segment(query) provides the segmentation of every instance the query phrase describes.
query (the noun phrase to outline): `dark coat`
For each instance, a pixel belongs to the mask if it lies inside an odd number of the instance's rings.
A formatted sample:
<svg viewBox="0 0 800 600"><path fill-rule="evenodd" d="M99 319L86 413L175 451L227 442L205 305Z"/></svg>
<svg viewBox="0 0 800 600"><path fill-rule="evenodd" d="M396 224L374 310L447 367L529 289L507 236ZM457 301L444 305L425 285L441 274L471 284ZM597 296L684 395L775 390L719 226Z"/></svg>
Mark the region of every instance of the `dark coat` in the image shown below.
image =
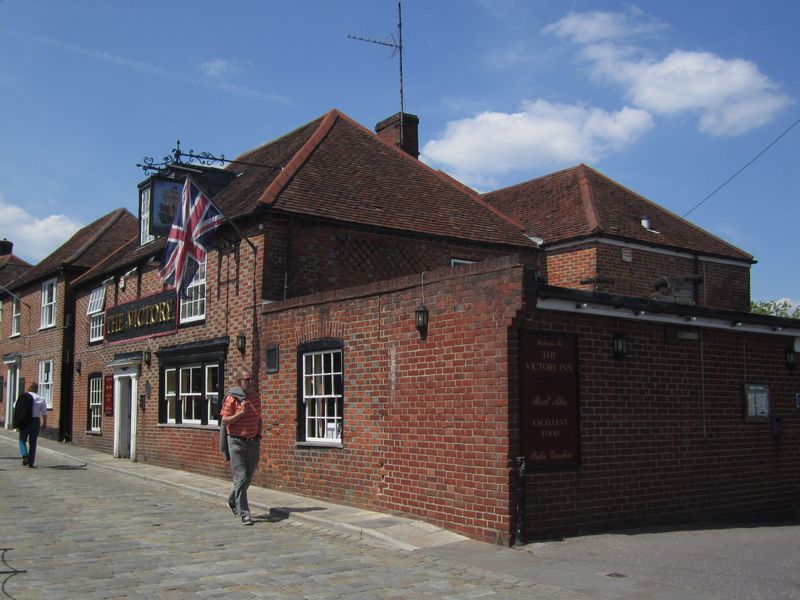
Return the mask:
<svg viewBox="0 0 800 600"><path fill-rule="evenodd" d="M24 392L18 397L14 407L12 425L14 429L23 429L29 426L32 421L33 415L33 405L34 401L32 396L28 392Z"/></svg>

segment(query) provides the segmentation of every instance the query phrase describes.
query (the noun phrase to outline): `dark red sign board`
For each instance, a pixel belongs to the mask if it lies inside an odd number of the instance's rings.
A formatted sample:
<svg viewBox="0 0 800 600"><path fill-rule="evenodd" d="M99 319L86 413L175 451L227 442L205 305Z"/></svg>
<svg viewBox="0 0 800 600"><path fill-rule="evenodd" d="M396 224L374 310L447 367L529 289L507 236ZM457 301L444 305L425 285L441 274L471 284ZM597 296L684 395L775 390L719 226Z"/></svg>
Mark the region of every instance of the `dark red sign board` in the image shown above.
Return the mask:
<svg viewBox="0 0 800 600"><path fill-rule="evenodd" d="M520 426L521 448L528 470L544 470L560 468L577 468L580 463L580 454L577 340L574 336L522 331L520 335Z"/></svg>
<svg viewBox="0 0 800 600"><path fill-rule="evenodd" d="M113 406L114 384L114 377L109 375L104 377L104 387L103 408L105 416L109 416L113 415Z"/></svg>

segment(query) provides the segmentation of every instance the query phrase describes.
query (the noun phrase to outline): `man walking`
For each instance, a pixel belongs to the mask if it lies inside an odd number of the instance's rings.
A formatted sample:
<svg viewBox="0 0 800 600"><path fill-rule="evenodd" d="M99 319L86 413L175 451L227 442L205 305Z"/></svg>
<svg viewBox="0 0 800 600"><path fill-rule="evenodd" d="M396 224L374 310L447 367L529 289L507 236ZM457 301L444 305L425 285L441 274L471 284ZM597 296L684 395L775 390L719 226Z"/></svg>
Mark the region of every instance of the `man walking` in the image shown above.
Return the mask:
<svg viewBox="0 0 800 600"><path fill-rule="evenodd" d="M220 412L221 426L226 428L228 436L228 448L230 455L230 464L233 481L233 489L228 499L228 504L234 515L239 515L244 525L253 525L248 504L247 492L259 460L262 422L261 417L261 402L255 391L250 370L242 369L238 381L239 386L232 388L226 397Z"/></svg>
<svg viewBox="0 0 800 600"><path fill-rule="evenodd" d="M29 391L18 399L18 403L24 403L26 414L29 409L30 418L20 419L19 445L23 464L31 468L36 468L35 463L38 438L41 428L46 427L47 417L46 399L37 394L38 384L34 381L29 387Z"/></svg>

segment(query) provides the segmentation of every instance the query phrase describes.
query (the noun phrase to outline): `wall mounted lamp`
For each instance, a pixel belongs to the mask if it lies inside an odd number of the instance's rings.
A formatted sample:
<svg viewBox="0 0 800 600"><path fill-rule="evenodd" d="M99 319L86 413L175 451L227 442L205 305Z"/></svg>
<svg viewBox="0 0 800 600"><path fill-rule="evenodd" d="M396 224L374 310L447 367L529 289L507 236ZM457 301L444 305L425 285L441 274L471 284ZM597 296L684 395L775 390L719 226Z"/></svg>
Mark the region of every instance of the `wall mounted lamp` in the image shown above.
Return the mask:
<svg viewBox="0 0 800 600"><path fill-rule="evenodd" d="M793 344L790 344L786 350L785 357L786 365L788 369L795 369L797 360L796 357L796 352Z"/></svg>
<svg viewBox="0 0 800 600"><path fill-rule="evenodd" d="M423 303L415 310L415 325L417 329L421 336L424 336L427 332L429 320L429 312L427 308Z"/></svg>
<svg viewBox="0 0 800 600"><path fill-rule="evenodd" d="M149 348L144 350L143 355L143 361L148 367L150 366L152 357L151 351Z"/></svg>
<svg viewBox="0 0 800 600"><path fill-rule="evenodd" d="M620 360L624 358L626 354L626 340L623 334L619 332L614 334L612 341L612 349L614 358Z"/></svg>
<svg viewBox="0 0 800 600"><path fill-rule="evenodd" d="M246 335L243 333L239 333L236 339L236 347L240 353L244 353L246 348Z"/></svg>
<svg viewBox="0 0 800 600"><path fill-rule="evenodd" d="M82 370L82 363L79 359L75 364L75 369L78 375L80 375Z"/></svg>

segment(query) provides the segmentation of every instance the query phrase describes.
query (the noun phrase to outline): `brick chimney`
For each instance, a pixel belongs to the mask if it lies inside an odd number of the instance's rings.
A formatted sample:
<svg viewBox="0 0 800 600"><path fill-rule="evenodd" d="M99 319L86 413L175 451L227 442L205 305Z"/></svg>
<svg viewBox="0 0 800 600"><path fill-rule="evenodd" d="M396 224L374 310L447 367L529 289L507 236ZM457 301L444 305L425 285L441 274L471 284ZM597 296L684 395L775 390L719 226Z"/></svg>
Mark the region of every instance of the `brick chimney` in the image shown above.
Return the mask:
<svg viewBox="0 0 800 600"><path fill-rule="evenodd" d="M415 115L399 112L376 124L375 130L379 138L397 146L416 159L419 155L418 140L418 130L419 118ZM401 140L401 113L402 115L402 143Z"/></svg>
<svg viewBox="0 0 800 600"><path fill-rule="evenodd" d="M13 243L4 238L4 239L0 241L0 256L4 256L11 255L13 251Z"/></svg>

